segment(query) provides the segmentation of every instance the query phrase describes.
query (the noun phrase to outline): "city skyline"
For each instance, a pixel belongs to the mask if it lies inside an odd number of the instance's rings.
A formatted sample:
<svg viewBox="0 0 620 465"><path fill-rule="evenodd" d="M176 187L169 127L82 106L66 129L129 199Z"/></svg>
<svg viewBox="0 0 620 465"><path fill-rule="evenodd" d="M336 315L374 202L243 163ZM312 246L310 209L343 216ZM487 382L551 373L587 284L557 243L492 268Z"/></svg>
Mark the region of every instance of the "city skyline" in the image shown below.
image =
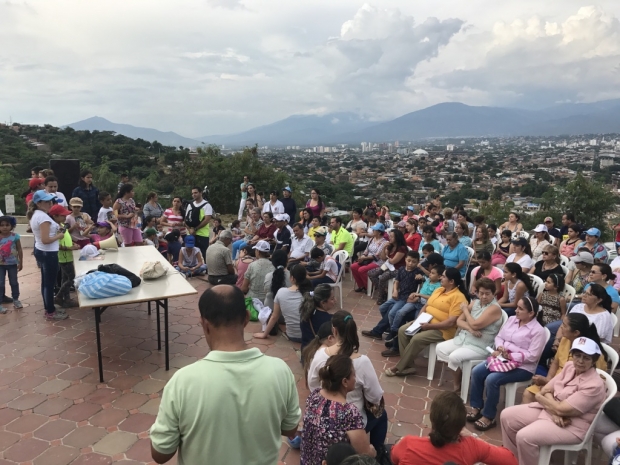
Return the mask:
<svg viewBox="0 0 620 465"><path fill-rule="evenodd" d="M602 0L591 6L574 0L541 5L531 0L502 5L483 0L468 2L410 2L386 0L378 3L344 0L334 5L324 0L302 5L281 1L187 0L173 5L115 1L85 4L72 0L51 3L38 1L0 3L0 62L0 80L7 91L0 98L1 120L62 125L98 114L123 123L175 131L190 137L239 132L295 114L321 114L348 110L379 122L447 100L479 105L537 108L562 102L589 102L620 97L620 5L610 0Z"/></svg>

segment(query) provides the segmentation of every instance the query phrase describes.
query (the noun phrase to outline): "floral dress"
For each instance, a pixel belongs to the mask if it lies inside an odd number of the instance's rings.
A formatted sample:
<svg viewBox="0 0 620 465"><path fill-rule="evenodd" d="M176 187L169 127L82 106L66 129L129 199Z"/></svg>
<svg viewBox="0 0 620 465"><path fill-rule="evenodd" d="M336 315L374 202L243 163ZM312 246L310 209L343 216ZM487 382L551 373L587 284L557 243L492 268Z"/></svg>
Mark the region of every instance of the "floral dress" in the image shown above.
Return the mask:
<svg viewBox="0 0 620 465"><path fill-rule="evenodd" d="M329 447L334 443L349 442L347 431L364 430L363 418L357 408L351 403L342 403L329 400L320 395L320 389L316 388L308 397L306 403L306 410L303 421L304 427L302 435L300 465L320 465L325 458Z"/></svg>
<svg viewBox="0 0 620 465"><path fill-rule="evenodd" d="M119 215L128 215L134 213L136 208L135 203L133 199L124 200L120 198L116 200L119 204ZM119 218L118 221L119 225L128 228L136 228L136 218L134 217L132 218Z"/></svg>
<svg viewBox="0 0 620 465"><path fill-rule="evenodd" d="M542 314L542 325L545 326L555 321L559 321L561 318L560 295L553 295L548 292L544 290L540 298L540 303Z"/></svg>

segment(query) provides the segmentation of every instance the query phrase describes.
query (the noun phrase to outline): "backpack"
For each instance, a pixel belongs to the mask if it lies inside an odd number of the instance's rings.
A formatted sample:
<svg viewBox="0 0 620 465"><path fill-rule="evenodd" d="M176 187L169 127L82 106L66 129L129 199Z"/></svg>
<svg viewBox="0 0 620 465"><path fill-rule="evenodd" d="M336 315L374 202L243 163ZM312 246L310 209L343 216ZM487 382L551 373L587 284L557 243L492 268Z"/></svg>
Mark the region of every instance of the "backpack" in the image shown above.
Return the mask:
<svg viewBox="0 0 620 465"><path fill-rule="evenodd" d="M205 201L197 207L193 202L187 205L184 217L184 221L187 226L191 228L195 228L201 223L200 216L200 212L203 206L209 203Z"/></svg>

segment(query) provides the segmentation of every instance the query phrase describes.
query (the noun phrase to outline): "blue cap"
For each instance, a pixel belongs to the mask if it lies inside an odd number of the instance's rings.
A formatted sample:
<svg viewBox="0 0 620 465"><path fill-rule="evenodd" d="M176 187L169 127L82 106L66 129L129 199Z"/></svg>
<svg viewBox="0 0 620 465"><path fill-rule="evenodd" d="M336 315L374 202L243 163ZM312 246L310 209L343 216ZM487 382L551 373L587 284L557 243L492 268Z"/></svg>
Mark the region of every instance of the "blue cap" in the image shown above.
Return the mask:
<svg viewBox="0 0 620 465"><path fill-rule="evenodd" d="M601 233L599 229L592 227L594 228L591 228L586 231L585 232L586 235L600 237Z"/></svg>
<svg viewBox="0 0 620 465"><path fill-rule="evenodd" d="M407 209L411 211L414 211L414 207L412 206L408 206Z"/></svg>
<svg viewBox="0 0 620 465"><path fill-rule="evenodd" d="M378 222L373 226L371 228L372 230L384 232L385 231L385 227L382 223Z"/></svg>
<svg viewBox="0 0 620 465"><path fill-rule="evenodd" d="M285 186L287 187L283 188L283 191L287 191L292 193L292 191L290 187L289 186Z"/></svg>
<svg viewBox="0 0 620 465"><path fill-rule="evenodd" d="M54 195L48 193L44 190L40 190L36 191L32 199L32 200L35 204L42 201L51 201L56 198L55 197Z"/></svg>
<svg viewBox="0 0 620 465"><path fill-rule="evenodd" d="M194 247L195 245L195 240L194 236L189 235L185 237L184 242L184 243L186 247Z"/></svg>

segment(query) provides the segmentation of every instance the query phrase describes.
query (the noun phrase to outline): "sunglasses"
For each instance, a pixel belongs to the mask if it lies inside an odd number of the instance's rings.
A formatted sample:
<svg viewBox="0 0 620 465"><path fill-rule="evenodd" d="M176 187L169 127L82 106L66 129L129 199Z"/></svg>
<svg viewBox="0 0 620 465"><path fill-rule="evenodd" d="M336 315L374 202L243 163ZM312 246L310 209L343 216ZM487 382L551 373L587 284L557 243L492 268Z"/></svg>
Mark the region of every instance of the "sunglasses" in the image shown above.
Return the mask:
<svg viewBox="0 0 620 465"><path fill-rule="evenodd" d="M551 252L544 251L543 250L542 255L549 255L550 253Z"/></svg>

